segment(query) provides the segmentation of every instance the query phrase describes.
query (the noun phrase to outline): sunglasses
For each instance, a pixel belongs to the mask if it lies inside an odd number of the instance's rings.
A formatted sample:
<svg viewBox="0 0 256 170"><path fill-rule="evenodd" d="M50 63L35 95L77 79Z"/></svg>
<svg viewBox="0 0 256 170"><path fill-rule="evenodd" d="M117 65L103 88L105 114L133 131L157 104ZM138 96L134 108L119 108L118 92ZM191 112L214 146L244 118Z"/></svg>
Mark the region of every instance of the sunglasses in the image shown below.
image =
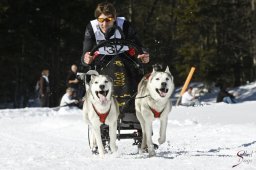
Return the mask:
<svg viewBox="0 0 256 170"><path fill-rule="evenodd" d="M105 22L103 21L109 22L113 20L115 18L109 17L107 18L97 18L97 20L101 23Z"/></svg>

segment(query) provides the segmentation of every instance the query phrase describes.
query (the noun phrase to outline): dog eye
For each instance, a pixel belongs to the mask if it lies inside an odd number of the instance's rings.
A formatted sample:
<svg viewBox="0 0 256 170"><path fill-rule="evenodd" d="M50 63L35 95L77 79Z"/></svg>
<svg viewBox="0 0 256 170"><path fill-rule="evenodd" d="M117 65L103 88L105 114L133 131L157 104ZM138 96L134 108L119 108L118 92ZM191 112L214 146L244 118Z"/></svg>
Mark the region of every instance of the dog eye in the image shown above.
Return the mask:
<svg viewBox="0 0 256 170"><path fill-rule="evenodd" d="M96 84L98 84L98 81L93 82Z"/></svg>
<svg viewBox="0 0 256 170"><path fill-rule="evenodd" d="M156 78L156 80L161 80L158 78Z"/></svg>
<svg viewBox="0 0 256 170"><path fill-rule="evenodd" d="M108 83L108 81L105 81L105 83Z"/></svg>
<svg viewBox="0 0 256 170"><path fill-rule="evenodd" d="M170 78L166 78L167 82L169 79Z"/></svg>

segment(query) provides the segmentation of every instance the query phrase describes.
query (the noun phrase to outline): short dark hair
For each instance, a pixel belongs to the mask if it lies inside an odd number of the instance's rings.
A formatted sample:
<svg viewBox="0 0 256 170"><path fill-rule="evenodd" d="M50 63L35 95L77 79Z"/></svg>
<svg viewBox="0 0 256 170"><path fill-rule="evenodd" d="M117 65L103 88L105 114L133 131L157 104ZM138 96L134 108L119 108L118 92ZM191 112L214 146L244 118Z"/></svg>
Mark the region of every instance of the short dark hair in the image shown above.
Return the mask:
<svg viewBox="0 0 256 170"><path fill-rule="evenodd" d="M101 14L108 15L112 15L112 17L116 17L116 10L112 3L106 2L102 2L104 3L99 3L96 8L95 11L95 17L98 18Z"/></svg>
<svg viewBox="0 0 256 170"><path fill-rule="evenodd" d="M47 72L49 73L49 69L45 68L46 69L43 69L41 74L44 76L48 73Z"/></svg>

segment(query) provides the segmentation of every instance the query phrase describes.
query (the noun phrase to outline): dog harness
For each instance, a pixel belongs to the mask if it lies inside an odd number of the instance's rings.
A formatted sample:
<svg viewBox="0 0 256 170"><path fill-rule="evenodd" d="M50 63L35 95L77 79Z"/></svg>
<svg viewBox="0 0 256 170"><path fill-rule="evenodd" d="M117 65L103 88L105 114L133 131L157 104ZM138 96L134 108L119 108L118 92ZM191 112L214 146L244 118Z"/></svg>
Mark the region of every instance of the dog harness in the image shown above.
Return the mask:
<svg viewBox="0 0 256 170"><path fill-rule="evenodd" d="M160 117L162 112L163 112L163 110L160 112L159 112L154 109L150 107L149 106L150 109L153 113L155 118L159 118Z"/></svg>
<svg viewBox="0 0 256 170"><path fill-rule="evenodd" d="M105 124L105 121L110 111L111 107L111 104L109 109L106 113L102 113L98 112L94 105L92 104L93 107L95 112L96 112L99 117L101 123Z"/></svg>

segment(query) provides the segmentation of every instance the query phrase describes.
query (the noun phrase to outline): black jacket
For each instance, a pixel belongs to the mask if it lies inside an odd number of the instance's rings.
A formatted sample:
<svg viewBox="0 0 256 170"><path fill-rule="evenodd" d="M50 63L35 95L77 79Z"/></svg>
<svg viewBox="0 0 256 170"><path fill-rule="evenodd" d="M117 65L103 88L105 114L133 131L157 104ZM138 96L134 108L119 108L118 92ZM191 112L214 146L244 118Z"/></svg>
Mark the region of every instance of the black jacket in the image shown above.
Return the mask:
<svg viewBox="0 0 256 170"><path fill-rule="evenodd" d="M226 91L225 89L220 89L220 92L218 93L216 102L219 103L217 102L222 102L224 97L230 97L231 99L235 97L234 96Z"/></svg>
<svg viewBox="0 0 256 170"><path fill-rule="evenodd" d="M95 37L91 23L89 23L86 28L84 36L83 47L83 53L82 58L86 52L90 52L95 45L96 45L96 41ZM125 20L123 24L123 32L125 36L125 40L126 39L134 41L134 43L140 47L142 47L141 43L138 39L136 31L133 28L129 22Z"/></svg>
<svg viewBox="0 0 256 170"><path fill-rule="evenodd" d="M50 87L49 82L47 82L45 78L43 76L41 77L40 78L39 83L39 87L40 89L39 90L40 96L45 95L43 96L48 96L50 93Z"/></svg>
<svg viewBox="0 0 256 170"><path fill-rule="evenodd" d="M80 83L69 83L70 80L74 80L77 79L76 75L77 74L71 71L69 71L67 77L66 81L67 87L72 87L70 88L78 89L78 84Z"/></svg>

